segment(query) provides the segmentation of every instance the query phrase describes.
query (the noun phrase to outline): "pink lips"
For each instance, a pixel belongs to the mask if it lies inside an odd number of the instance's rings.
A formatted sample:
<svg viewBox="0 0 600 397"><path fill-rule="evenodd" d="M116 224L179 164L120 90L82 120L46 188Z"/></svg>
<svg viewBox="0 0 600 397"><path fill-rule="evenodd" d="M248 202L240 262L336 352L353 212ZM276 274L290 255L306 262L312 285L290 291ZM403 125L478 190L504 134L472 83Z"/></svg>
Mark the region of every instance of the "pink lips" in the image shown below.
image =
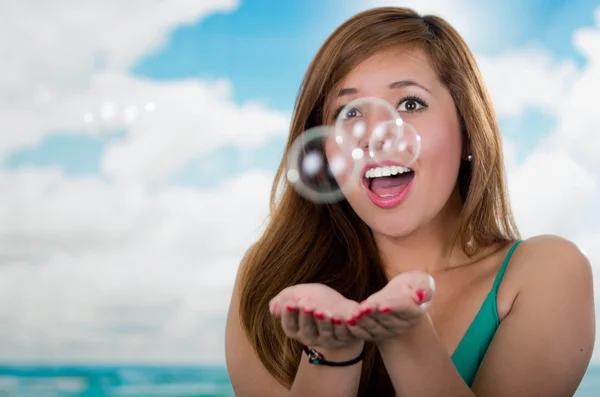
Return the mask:
<svg viewBox="0 0 600 397"><path fill-rule="evenodd" d="M370 190L368 186L368 183L364 177L366 171L372 168L391 165L402 166L402 165L396 162L392 161L385 161L378 163L370 163L365 165L362 172L363 178L363 184L370 200L377 206L384 209L388 209L393 208L399 205L406 197L409 191L412 186L414 181L414 177L399 193L391 197L384 198L377 195Z"/></svg>

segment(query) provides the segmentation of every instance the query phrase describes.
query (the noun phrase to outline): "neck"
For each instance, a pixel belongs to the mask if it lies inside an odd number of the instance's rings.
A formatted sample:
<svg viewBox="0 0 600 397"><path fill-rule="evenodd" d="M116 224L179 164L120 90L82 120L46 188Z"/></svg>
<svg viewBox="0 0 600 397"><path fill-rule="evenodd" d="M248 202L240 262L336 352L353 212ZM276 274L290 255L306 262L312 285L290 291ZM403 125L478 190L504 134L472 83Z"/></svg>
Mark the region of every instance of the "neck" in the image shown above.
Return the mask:
<svg viewBox="0 0 600 397"><path fill-rule="evenodd" d="M442 211L431 221L410 234L402 237L391 237L374 233L375 242L381 254L386 273L389 278L406 271L422 271L433 275L466 262L468 258L454 238L459 226L461 202L459 197L457 202L451 198Z"/></svg>

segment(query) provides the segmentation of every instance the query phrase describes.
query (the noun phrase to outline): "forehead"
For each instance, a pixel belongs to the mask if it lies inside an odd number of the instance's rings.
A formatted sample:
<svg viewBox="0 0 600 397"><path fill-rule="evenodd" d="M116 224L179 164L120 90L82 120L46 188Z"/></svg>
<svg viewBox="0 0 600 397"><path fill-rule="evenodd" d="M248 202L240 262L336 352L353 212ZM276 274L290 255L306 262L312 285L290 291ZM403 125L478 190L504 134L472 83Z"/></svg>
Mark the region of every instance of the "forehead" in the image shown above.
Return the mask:
<svg viewBox="0 0 600 397"><path fill-rule="evenodd" d="M339 86L340 89L352 87L363 91L367 91L379 89L386 87L392 82L402 80L413 80L426 87L431 90L438 80L435 71L431 65L427 56L422 50L416 49L396 48L377 53L359 64L342 80Z"/></svg>

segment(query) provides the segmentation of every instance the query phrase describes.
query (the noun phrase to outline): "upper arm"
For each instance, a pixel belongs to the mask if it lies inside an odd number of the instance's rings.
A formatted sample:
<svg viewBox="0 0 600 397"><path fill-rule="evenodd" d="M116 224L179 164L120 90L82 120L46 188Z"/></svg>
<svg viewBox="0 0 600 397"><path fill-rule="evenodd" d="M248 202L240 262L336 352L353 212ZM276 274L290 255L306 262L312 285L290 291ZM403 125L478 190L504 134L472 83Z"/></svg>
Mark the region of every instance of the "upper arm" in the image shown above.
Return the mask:
<svg viewBox="0 0 600 397"><path fill-rule="evenodd" d="M227 317L226 325L225 346L226 363L231 383L236 396L240 397L261 396L272 397L285 396L289 391L275 379L264 367L255 353L241 325L239 309L240 297L240 286L241 276L247 261L247 253L239 268L235 282L231 301Z"/></svg>
<svg viewBox="0 0 600 397"><path fill-rule="evenodd" d="M592 269L588 260L575 245L561 238L545 236L522 243L524 249L519 261L527 265L527 275L509 313L501 323L482 363L472 389L477 396L528 396L573 396L589 365L595 341L595 316Z"/></svg>

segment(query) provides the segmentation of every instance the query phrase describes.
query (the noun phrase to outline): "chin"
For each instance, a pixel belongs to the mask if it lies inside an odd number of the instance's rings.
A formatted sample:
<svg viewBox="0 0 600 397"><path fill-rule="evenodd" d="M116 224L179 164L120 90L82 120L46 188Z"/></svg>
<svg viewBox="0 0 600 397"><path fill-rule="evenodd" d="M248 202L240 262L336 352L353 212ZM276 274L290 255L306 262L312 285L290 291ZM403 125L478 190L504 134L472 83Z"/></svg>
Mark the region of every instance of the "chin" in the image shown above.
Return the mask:
<svg viewBox="0 0 600 397"><path fill-rule="evenodd" d="M378 217L377 219L365 220L365 221L375 235L376 234L391 238L400 238L405 237L413 233L418 227L418 222L414 219L409 218L405 216L398 216L388 215L386 216Z"/></svg>

